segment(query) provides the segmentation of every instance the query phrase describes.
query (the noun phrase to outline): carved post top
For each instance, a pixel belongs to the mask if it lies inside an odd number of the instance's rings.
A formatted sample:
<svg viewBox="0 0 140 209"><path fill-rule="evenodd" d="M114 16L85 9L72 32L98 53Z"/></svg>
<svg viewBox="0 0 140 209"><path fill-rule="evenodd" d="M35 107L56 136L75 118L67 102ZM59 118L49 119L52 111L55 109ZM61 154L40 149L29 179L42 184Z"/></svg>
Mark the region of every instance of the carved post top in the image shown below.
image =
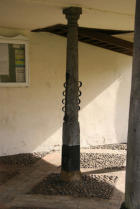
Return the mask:
<svg viewBox="0 0 140 209"><path fill-rule="evenodd" d="M67 19L69 20L67 21L71 24L77 23L78 18L79 19L81 13L82 15L82 8L78 7L67 7L69 8L64 8L63 10L63 14L65 14Z"/></svg>

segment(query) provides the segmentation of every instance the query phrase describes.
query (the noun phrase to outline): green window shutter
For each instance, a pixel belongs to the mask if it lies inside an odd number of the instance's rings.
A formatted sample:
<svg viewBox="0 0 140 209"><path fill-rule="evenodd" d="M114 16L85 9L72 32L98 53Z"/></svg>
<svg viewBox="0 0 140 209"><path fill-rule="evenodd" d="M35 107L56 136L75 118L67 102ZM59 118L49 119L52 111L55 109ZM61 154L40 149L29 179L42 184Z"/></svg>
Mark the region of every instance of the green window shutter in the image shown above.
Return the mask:
<svg viewBox="0 0 140 209"><path fill-rule="evenodd" d="M16 71L15 62L15 48L13 48L12 44L10 44L8 45L9 49L9 72L10 82L16 82L16 72L15 69Z"/></svg>

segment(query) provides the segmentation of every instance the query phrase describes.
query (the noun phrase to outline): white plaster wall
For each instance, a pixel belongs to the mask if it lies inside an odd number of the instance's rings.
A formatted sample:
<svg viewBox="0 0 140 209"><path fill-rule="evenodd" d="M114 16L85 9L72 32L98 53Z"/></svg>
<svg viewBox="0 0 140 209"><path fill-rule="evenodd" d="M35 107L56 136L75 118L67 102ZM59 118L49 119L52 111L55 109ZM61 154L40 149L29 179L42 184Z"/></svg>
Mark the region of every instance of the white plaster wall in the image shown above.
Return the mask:
<svg viewBox="0 0 140 209"><path fill-rule="evenodd" d="M65 79L66 39L49 33L31 33L27 31L23 31L10 29L4 29L0 28L0 35L6 35L10 36L20 34L26 35L29 38L30 44L29 56L30 60L30 86L23 88L0 88L0 156L14 154L41 151L47 151L61 144L63 113L61 110L62 106L61 102L62 98L63 84ZM82 97L81 110L79 113L79 118L81 126L81 145L84 146L108 143L122 142L126 142L127 134L128 115L130 87L132 58L131 57L92 46L83 43L79 43L79 74L80 79L83 83L82 92L83 92Z"/></svg>
<svg viewBox="0 0 140 209"><path fill-rule="evenodd" d="M19 0L1 0L0 3L1 12L0 13L0 26L7 27L27 29L32 29L46 27L52 25L58 24L59 23L66 24L66 19L62 12L62 8L74 6L81 7L82 9L82 14L79 20L79 25L85 27L110 29L121 30L119 29L126 30L134 30L134 22L135 4L136 0L94 0Z"/></svg>

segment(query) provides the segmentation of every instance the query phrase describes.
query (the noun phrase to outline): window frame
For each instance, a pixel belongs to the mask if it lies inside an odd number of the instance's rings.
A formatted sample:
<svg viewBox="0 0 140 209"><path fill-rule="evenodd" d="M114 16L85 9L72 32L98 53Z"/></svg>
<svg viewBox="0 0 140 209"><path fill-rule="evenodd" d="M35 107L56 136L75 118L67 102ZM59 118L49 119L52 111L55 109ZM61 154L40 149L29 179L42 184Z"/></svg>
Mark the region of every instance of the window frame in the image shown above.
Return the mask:
<svg viewBox="0 0 140 209"><path fill-rule="evenodd" d="M28 87L29 85L29 41L26 36L20 35L16 35L18 36L10 37L0 36L0 43L11 44L21 44L25 45L25 82L0 82L0 87Z"/></svg>

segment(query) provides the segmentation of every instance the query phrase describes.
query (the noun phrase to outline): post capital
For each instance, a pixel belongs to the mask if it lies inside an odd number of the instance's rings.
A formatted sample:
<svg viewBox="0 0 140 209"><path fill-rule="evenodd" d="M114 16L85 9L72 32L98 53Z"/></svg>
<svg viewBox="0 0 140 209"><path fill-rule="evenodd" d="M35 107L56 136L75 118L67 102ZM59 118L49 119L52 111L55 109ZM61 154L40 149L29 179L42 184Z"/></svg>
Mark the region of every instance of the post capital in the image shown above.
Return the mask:
<svg viewBox="0 0 140 209"><path fill-rule="evenodd" d="M80 15L81 13L82 15L82 8L80 7L68 7L63 9L63 14L67 15L66 16L66 17L70 23L74 21L78 22L76 21L79 19Z"/></svg>

